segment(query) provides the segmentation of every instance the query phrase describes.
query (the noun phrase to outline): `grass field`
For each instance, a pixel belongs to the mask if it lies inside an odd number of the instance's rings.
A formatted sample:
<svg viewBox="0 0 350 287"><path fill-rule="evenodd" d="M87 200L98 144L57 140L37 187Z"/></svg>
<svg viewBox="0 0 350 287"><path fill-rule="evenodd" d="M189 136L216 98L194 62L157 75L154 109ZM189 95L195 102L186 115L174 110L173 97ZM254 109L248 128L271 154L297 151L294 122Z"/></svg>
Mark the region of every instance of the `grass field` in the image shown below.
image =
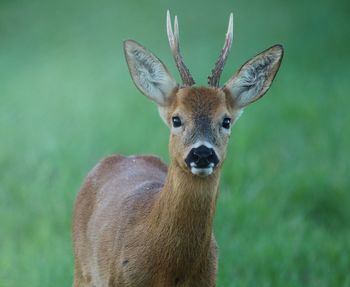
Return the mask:
<svg viewBox="0 0 350 287"><path fill-rule="evenodd" d="M222 176L220 196L215 221L215 230L220 249L218 286L350 287L350 108L349 85L350 72L349 1L257 1L168 1L78 1L4 1L0 3L0 287L35 286L71 286L73 266L70 225L73 202L85 175L98 160L111 153L133 154L148 153L156 154L168 161L167 149L168 131L157 114L156 107L138 92L130 79L122 50L122 40L129 38L136 39L155 52L178 78L167 43L165 31L165 13L167 8L179 15L181 39L185 60L200 85L204 83L223 43L229 12L235 13L235 37L232 52L222 78L226 80L240 65L255 54L276 43L284 43L285 57L273 87L263 99L247 109L234 129Z"/></svg>

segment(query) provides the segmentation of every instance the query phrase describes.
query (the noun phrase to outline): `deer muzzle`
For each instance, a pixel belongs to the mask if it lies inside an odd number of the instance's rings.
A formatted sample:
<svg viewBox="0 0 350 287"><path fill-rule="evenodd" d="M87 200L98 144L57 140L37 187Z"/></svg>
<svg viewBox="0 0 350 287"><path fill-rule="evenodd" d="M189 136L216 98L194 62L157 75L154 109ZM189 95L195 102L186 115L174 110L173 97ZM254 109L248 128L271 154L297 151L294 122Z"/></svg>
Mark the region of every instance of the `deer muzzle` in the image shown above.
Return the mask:
<svg viewBox="0 0 350 287"><path fill-rule="evenodd" d="M194 175L206 176L212 174L213 171L219 162L219 160L213 148L210 148L204 145L201 145L201 146L194 148L191 149L188 155L185 160L187 166L191 171Z"/></svg>

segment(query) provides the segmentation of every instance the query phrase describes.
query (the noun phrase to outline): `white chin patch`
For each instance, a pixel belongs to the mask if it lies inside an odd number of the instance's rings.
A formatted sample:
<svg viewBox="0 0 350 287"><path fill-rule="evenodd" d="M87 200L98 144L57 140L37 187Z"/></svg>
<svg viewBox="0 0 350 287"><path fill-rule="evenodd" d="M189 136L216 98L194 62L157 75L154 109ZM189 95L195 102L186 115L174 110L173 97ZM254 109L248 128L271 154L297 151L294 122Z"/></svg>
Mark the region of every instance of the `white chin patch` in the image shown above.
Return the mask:
<svg viewBox="0 0 350 287"><path fill-rule="evenodd" d="M205 168L197 168L195 163L192 162L190 165L191 165L191 170L192 174L202 176L207 176L213 173L214 164L212 163L209 164L209 167Z"/></svg>
<svg viewBox="0 0 350 287"><path fill-rule="evenodd" d="M213 167L203 168L201 168L191 167L191 170L192 174L202 176L207 176L211 174L212 174L213 170Z"/></svg>

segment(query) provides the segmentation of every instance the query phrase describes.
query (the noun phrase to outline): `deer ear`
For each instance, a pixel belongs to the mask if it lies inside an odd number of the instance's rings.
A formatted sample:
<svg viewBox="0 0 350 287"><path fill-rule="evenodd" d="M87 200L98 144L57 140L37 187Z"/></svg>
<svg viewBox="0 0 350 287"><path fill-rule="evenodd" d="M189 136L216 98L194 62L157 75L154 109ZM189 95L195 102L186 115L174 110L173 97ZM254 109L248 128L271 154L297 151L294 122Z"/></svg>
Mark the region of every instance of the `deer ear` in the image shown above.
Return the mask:
<svg viewBox="0 0 350 287"><path fill-rule="evenodd" d="M136 42L131 40L124 41L124 52L131 76L137 88L145 95L161 106L165 106L171 93L177 86L176 82L162 62L157 57L144 47Z"/></svg>
<svg viewBox="0 0 350 287"><path fill-rule="evenodd" d="M280 45L275 45L266 50L254 57L243 65L235 75L224 85L223 89L229 90L229 91L238 107L242 108L262 97L268 90L279 68L283 55L283 47Z"/></svg>

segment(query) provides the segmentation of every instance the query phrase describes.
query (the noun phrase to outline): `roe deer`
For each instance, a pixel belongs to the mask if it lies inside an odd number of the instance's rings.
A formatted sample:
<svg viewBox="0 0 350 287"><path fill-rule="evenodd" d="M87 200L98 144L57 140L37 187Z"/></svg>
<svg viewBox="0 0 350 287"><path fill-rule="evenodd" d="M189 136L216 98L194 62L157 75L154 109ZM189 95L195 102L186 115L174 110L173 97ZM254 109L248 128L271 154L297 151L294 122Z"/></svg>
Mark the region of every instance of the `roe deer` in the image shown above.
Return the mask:
<svg viewBox="0 0 350 287"><path fill-rule="evenodd" d="M99 162L88 175L79 193L74 207L73 232L75 263L74 286L79 287L85 286L152 287L184 286L193 287L215 286L217 269L217 246L212 229L219 185L220 171L224 161L231 128L240 115L244 107L262 97L269 88L279 68L283 54L283 46L274 45L246 62L221 88L219 84L220 76L229 53L233 37L233 16L231 12L224 46L208 80L209 87L197 87L180 54L178 22L176 16L173 29L168 11L167 18L167 30L170 46L184 85L178 85L165 66L157 57L144 47L132 40L124 41L125 55L132 79L139 90L157 104L161 117L170 129L169 149L171 162L168 168L157 156L129 156L112 155Z"/></svg>

